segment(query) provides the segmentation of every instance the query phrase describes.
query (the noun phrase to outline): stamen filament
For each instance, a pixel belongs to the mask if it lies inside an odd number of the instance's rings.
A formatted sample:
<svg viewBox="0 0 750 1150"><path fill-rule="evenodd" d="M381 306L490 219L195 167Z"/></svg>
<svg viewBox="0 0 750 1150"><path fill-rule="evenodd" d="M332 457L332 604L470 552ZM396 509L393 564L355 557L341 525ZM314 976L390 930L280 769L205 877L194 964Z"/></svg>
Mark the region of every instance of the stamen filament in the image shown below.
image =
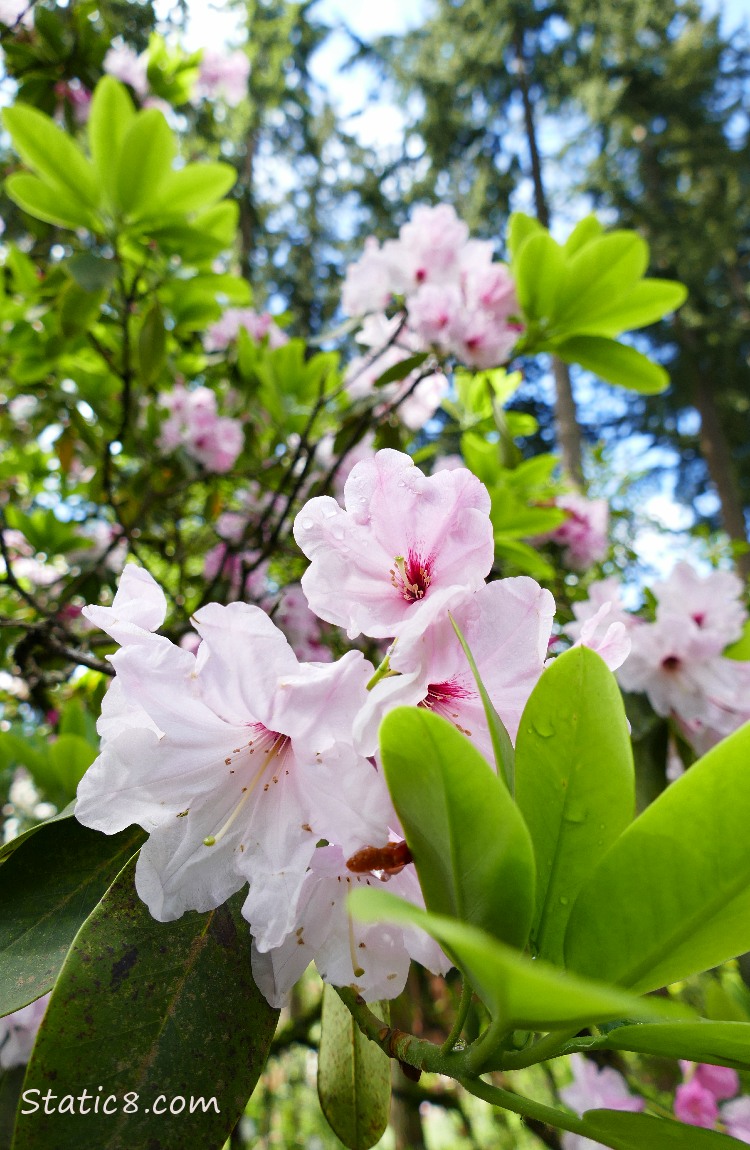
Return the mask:
<svg viewBox="0 0 750 1150"><path fill-rule="evenodd" d="M248 786L244 787L240 798L224 824L216 834L207 836L203 841L203 845L209 847L215 845L224 837L236 820L256 788L274 755L279 754L287 740L287 736L277 735L269 749L264 754L262 763Z"/></svg>

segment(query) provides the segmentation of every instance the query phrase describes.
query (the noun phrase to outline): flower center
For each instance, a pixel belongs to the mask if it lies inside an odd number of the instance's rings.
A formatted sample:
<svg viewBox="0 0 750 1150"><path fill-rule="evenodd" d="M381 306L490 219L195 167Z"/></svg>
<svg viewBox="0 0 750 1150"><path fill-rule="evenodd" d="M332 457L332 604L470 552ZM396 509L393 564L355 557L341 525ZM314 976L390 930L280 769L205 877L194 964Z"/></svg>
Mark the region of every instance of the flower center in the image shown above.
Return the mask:
<svg viewBox="0 0 750 1150"><path fill-rule="evenodd" d="M455 678L441 683L428 685L427 694L418 706L428 709L452 722L457 726L456 720L460 717L460 711L456 709L456 701L475 697L475 692L463 685L458 679Z"/></svg>
<svg viewBox="0 0 750 1150"><path fill-rule="evenodd" d="M267 769L273 761L276 771L272 777L273 784L278 782L279 770L290 747L290 738L277 732L270 731L261 724L255 724L250 728L253 734L247 745L247 751L250 756L258 754L259 758L253 761L253 770L249 784L244 786L239 799L217 834L207 836L203 841L204 846L213 846L225 836L251 797ZM267 790L270 784L266 783L263 790Z"/></svg>
<svg viewBox="0 0 750 1150"><path fill-rule="evenodd" d="M677 671L681 665L681 661L679 657L671 655L663 659L661 665L664 670L670 672Z"/></svg>
<svg viewBox="0 0 750 1150"><path fill-rule="evenodd" d="M432 556L424 558L410 548L406 556L395 556L394 565L389 572L392 585L407 602L413 602L423 599L432 581Z"/></svg>

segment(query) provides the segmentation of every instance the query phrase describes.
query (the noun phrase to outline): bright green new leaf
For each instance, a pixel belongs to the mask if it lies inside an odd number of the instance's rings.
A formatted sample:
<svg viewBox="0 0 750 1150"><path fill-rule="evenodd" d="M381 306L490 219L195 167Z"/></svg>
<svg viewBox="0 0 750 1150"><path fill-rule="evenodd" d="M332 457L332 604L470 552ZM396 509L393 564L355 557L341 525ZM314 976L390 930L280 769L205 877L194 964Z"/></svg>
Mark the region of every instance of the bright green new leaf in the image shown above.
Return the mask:
<svg viewBox="0 0 750 1150"><path fill-rule="evenodd" d="M101 201L101 190L94 168L71 138L48 116L34 108L19 103L3 110L3 121L16 150L25 164L47 184L56 189L60 189L91 208L97 208Z"/></svg>
<svg viewBox="0 0 750 1150"><path fill-rule="evenodd" d="M476 928L441 915L431 914L383 890L360 888L349 896L350 911L360 920L368 922L382 921L422 927L446 949L466 973L495 1020L514 1028L538 1030L561 1029L616 1018L651 1017L678 1012L680 1008L659 999L640 999L619 989L570 975L542 960L533 960Z"/></svg>
<svg viewBox="0 0 750 1150"><path fill-rule="evenodd" d="M633 818L635 807L635 782L632 752L623 702L617 682L599 655L585 647L574 648L558 657L542 674L522 714L516 745L516 799L530 832L536 857L537 877L536 909L532 937L537 954L562 965L563 940L570 911L582 885L594 865Z"/></svg>
<svg viewBox="0 0 750 1150"><path fill-rule="evenodd" d="M588 243L602 235L603 227L595 215L590 215L579 221L564 244L565 257L569 259Z"/></svg>
<svg viewBox="0 0 750 1150"><path fill-rule="evenodd" d="M158 1145L161 1150L184 1150L188 1146L220 1149L237 1123L266 1060L278 1016L254 984L251 968L251 937L241 913L242 893L208 914L187 913L175 922L156 922L134 891L135 860L126 866L78 933L62 968L28 1068L24 1089L75 1095L97 1093L97 1084L104 1084L104 1095L117 1095L116 1113L44 1113L44 1108L19 1117L14 1150L79 1150L83 1146L106 1150L121 1150ZM161 1095L160 1107L184 1098L184 1109L158 1114L153 1109ZM126 1091L138 1094L137 1112L127 1113L122 1103Z"/></svg>
<svg viewBox="0 0 750 1150"><path fill-rule="evenodd" d="M646 992L708 969L750 949L750 853L747 848L747 829L750 824L750 724L745 725L710 751L655 800L617 840L588 878L571 913L565 944L566 964L571 969Z"/></svg>
<svg viewBox="0 0 750 1150"><path fill-rule="evenodd" d="M634 231L613 231L583 245L567 262L556 315L557 324L567 329L571 328L576 320L587 315L589 308L598 306L602 299L613 299L625 295L645 273L648 265L648 244Z"/></svg>
<svg viewBox="0 0 750 1150"><path fill-rule="evenodd" d="M331 985L324 985L317 1081L321 1109L333 1131L349 1150L367 1150L380 1141L389 1121L391 1092L390 1060L380 1047L363 1035L353 1017ZM389 1018L389 1002L371 1004L371 1009L387 1023Z"/></svg>
<svg viewBox="0 0 750 1150"><path fill-rule="evenodd" d="M428 909L480 927L513 946L523 947L528 937L534 905L533 854L529 834L508 790L476 748L447 720L422 708L400 706L387 714L380 728L380 745L385 777L414 860Z"/></svg>
<svg viewBox="0 0 750 1150"><path fill-rule="evenodd" d="M175 140L162 113L155 108L136 113L123 139L117 169L115 188L116 206L130 219L146 216L154 204L158 202L161 194L161 185L170 173L175 151Z"/></svg>
<svg viewBox="0 0 750 1150"><path fill-rule="evenodd" d="M166 350L166 333L163 316L158 302L154 302L145 315L140 330L138 342L138 359L141 377L144 383L153 383L158 377L165 362Z"/></svg>
<svg viewBox="0 0 750 1150"><path fill-rule="evenodd" d="M158 200L151 210L156 213L163 212L185 214L207 208L223 198L236 182L237 172L231 165L221 162L214 163L191 163L182 169L169 173L163 181L159 190Z"/></svg>
<svg viewBox="0 0 750 1150"><path fill-rule="evenodd" d="M742 635L732 644L723 650L724 657L740 661L746 661L750 660L750 620L744 624Z"/></svg>
<svg viewBox="0 0 750 1150"><path fill-rule="evenodd" d="M527 238L531 236L544 231L541 224L533 217L521 212L515 212L510 215L508 226L508 247L511 260L515 263L521 249Z"/></svg>
<svg viewBox="0 0 750 1150"><path fill-rule="evenodd" d="M518 299L526 321L552 320L556 315L558 308L558 297L564 281L565 261L562 250L545 230L530 236L523 244L514 267Z"/></svg>
<svg viewBox="0 0 750 1150"><path fill-rule="evenodd" d="M135 116L135 108L126 87L111 76L104 76L97 84L93 94L87 128L91 156L99 178L110 199L114 198L117 173L123 141Z"/></svg>
<svg viewBox="0 0 750 1150"><path fill-rule="evenodd" d="M623 1050L673 1059L685 1059L696 1062L728 1066L743 1071L750 1071L750 1022L735 1022L686 1021L655 1024L627 1025L615 1028L591 1043L587 1048Z"/></svg>
<svg viewBox="0 0 750 1150"><path fill-rule="evenodd" d="M625 331L635 330L656 322L682 305L687 297L687 289L679 282L654 278L650 278L636 283L628 294L611 298L604 297L576 321L565 326L575 329L576 334L584 334L614 337Z"/></svg>
<svg viewBox="0 0 750 1150"><path fill-rule="evenodd" d="M609 1110L592 1110L584 1113L583 1118L587 1125L586 1136L602 1143L613 1150L717 1150L739 1148L746 1144L727 1135L674 1121L640 1113Z"/></svg>
<svg viewBox="0 0 750 1150"><path fill-rule="evenodd" d="M562 359L570 363L576 363L605 380L644 394L658 394L669 386L669 377L664 368L650 360L633 348L603 336L575 336L555 343L554 352Z"/></svg>
<svg viewBox="0 0 750 1150"><path fill-rule="evenodd" d="M0 870L0 1015L9 1014L50 991L71 944L83 922L98 903L117 874L142 843L145 835L135 827L110 837L84 827L73 818L47 823L15 850Z"/></svg>
<svg viewBox="0 0 750 1150"><path fill-rule="evenodd" d="M4 186L7 194L21 209L36 218L51 224L75 230L85 228L94 231L102 230L96 215L80 200L70 193L60 188L54 188L36 176L25 173L13 173L7 179Z"/></svg>

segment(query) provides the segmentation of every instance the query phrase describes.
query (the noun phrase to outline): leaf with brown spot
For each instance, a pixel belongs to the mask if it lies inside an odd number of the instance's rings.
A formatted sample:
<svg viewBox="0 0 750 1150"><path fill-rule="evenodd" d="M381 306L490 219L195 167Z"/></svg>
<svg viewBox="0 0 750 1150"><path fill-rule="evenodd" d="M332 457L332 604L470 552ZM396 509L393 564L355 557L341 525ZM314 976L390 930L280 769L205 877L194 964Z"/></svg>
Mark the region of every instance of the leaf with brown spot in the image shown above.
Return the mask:
<svg viewBox="0 0 750 1150"><path fill-rule="evenodd" d="M27 1073L24 1089L79 1096L83 1090L118 1097L118 1114L32 1114L19 1116L13 1150L77 1150L86 1145L102 1150L183 1150L187 1147L220 1150L236 1124L264 1066L279 1014L267 1004L252 978L250 931L240 914L243 892L210 914L187 913L176 922L156 922L134 891L134 864L131 859L79 932L60 974ZM186 1099L185 1111L178 1115L152 1113L157 1096ZM191 1099L215 1097L220 1111L190 1111ZM123 1114L122 1101L126 1092L138 1094L138 1113Z"/></svg>

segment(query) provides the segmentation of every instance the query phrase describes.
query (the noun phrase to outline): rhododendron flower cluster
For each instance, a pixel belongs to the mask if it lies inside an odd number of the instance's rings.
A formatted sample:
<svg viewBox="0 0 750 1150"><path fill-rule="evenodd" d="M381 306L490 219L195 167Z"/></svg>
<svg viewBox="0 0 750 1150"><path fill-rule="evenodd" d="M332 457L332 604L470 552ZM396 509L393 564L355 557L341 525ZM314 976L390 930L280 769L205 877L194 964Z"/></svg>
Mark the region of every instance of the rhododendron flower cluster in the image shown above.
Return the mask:
<svg viewBox="0 0 750 1150"><path fill-rule="evenodd" d="M409 222L400 229L398 240L388 240L381 246L371 237L360 260L348 268L342 294L343 309L352 316L384 312L391 304L403 302L406 312L406 341L417 350L433 350L477 369L493 368L507 361L522 329L514 283L506 266L493 260L492 243L470 239L467 225L458 218L452 206L443 203L435 207L417 206Z"/></svg>
<svg viewBox="0 0 750 1150"><path fill-rule="evenodd" d="M522 709L544 666L554 614L553 596L528 577L487 582L494 554L488 491L463 467L426 477L403 453L385 449L355 464L344 485L344 507L326 495L309 500L295 519L295 537L311 562L301 586L283 591L274 622L259 606L238 602L203 606L192 619L200 643L188 650L155 633L167 611L163 593L146 571L127 565L111 607L89 606L84 613L121 646L111 658L116 673L100 717L101 753L79 785L76 815L85 824L111 834L135 822L149 833L136 868L136 888L156 918L170 920L190 909L208 911L250 882L243 909L253 934L255 977L270 1001L279 1005L311 959L327 981L356 988L367 1000L396 996L403 988L410 957L441 973L450 965L434 943L417 930L353 923L344 898L353 886L389 880L404 898L422 904L416 873L408 861L399 874L377 868L378 850L400 839L400 827L376 759L378 720L398 703L416 704L446 716L490 756L491 743L479 692L450 620L453 616L471 645L493 704L514 737ZM302 613L344 627L350 635L393 640L380 674L360 651L351 650L335 661L322 662L320 646L296 636L300 660L277 623L294 633Z"/></svg>
<svg viewBox="0 0 750 1150"><path fill-rule="evenodd" d="M208 98L220 97L231 107L235 107L247 96L250 71L250 60L243 51L237 50L226 55L216 50L205 49L201 57L199 74L196 89L196 95Z"/></svg>
<svg viewBox="0 0 750 1150"><path fill-rule="evenodd" d="M567 519L552 532L540 538L555 543L563 549L562 558L565 565L576 571L585 571L606 557L609 547L608 537L609 509L606 499L589 499L575 492L569 492L555 498L555 505L567 513Z"/></svg>
<svg viewBox="0 0 750 1150"><path fill-rule="evenodd" d="M169 452L180 446L209 472L224 473L231 469L244 446L244 433L240 420L218 416L216 394L208 388L200 387L190 390L178 384L171 392L162 392L159 398L160 404L171 413L162 426L159 439L160 449Z"/></svg>
<svg viewBox="0 0 750 1150"><path fill-rule="evenodd" d="M148 93L149 87L147 75L148 59L148 52L139 54L127 44L116 46L112 46L107 52L102 63L103 71L118 80L130 86L139 98L143 99Z"/></svg>
<svg viewBox="0 0 750 1150"><path fill-rule="evenodd" d="M630 654L617 673L621 685L627 692L644 692L658 715L675 718L681 731L700 754L750 718L750 663L725 657L724 650L741 637L748 615L742 599L744 585L732 572L715 571L701 577L686 561L677 564L668 579L652 585L656 608L652 622L624 609L620 587L615 577L591 585L588 600L573 606L576 620L564 629L575 640L606 607L610 619L625 626L631 642Z"/></svg>
<svg viewBox="0 0 750 1150"><path fill-rule="evenodd" d="M260 343L266 338L271 349L279 347L288 342L288 337L276 323L268 312L257 313L253 308L227 308L219 320L208 328L204 340L205 350L209 352L223 351L236 341L240 330L245 330L255 342Z"/></svg>
<svg viewBox="0 0 750 1150"><path fill-rule="evenodd" d="M680 1061L684 1079L675 1091L674 1112L679 1121L707 1129L717 1129L721 1123L728 1134L740 1141L750 1144L750 1096L739 1096L740 1080L736 1071L728 1067Z"/></svg>

